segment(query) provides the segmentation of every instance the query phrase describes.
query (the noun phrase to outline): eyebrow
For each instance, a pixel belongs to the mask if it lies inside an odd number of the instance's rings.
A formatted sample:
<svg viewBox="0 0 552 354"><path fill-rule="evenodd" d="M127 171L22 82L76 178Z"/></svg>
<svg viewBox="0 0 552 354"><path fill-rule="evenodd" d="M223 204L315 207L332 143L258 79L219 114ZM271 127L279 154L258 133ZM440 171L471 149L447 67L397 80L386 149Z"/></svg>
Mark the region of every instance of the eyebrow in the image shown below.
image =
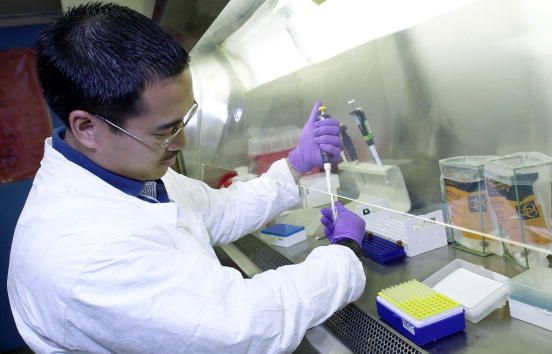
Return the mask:
<svg viewBox="0 0 552 354"><path fill-rule="evenodd" d="M170 122L159 126L154 130L155 132L167 129L172 127L182 122L184 118L180 117Z"/></svg>
<svg viewBox="0 0 552 354"><path fill-rule="evenodd" d="M184 118L189 115L193 110L194 112L194 106L197 110L198 102L194 99L192 107L189 109L185 116L181 117L182 118L177 118L171 122L163 124L163 125L157 127L154 131L155 132L156 132L170 128L171 128L179 123L183 122Z"/></svg>

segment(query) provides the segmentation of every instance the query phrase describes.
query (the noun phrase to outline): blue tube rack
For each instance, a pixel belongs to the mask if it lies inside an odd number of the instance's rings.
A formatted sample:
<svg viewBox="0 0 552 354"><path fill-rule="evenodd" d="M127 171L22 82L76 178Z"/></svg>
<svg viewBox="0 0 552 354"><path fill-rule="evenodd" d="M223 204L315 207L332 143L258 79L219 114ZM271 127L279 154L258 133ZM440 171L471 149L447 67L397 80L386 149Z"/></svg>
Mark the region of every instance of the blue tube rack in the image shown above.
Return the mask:
<svg viewBox="0 0 552 354"><path fill-rule="evenodd" d="M403 247L396 244L392 242L377 236L365 234L362 248L364 256L373 260L378 263L382 264L386 264L392 261L403 259L406 255Z"/></svg>

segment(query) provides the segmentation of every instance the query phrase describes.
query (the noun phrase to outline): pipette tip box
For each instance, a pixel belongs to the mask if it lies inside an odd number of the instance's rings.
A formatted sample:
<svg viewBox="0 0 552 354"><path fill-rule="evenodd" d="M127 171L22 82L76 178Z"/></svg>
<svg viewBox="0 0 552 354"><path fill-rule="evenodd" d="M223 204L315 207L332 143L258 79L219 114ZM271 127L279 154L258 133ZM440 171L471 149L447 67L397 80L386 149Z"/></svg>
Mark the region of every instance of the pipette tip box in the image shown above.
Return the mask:
<svg viewBox="0 0 552 354"><path fill-rule="evenodd" d="M500 274L491 271L479 265L472 264L466 261L459 259L455 259L424 280L423 283L437 291L445 295L461 304L465 311L465 316L467 320L473 323L477 323L482 320L493 311L504 306L508 297L508 278Z"/></svg>
<svg viewBox="0 0 552 354"><path fill-rule="evenodd" d="M405 258L406 254L404 250L404 247L400 246L395 243L374 235L370 234L366 234L363 240L362 248L364 256L371 259L376 262L382 264L386 264L395 261L400 260Z"/></svg>
<svg viewBox="0 0 552 354"><path fill-rule="evenodd" d="M289 247L305 240L307 236L304 226L300 226L288 224L275 224L260 231L259 238L269 244L277 246L285 247Z"/></svg>
<svg viewBox="0 0 552 354"><path fill-rule="evenodd" d="M376 300L377 311L382 320L418 345L422 346L461 331L465 330L465 322L464 311L460 304L428 287L424 284L415 280L412 280L380 291Z"/></svg>
<svg viewBox="0 0 552 354"><path fill-rule="evenodd" d="M509 290L509 304L510 314L512 317L552 331L552 282L549 280L552 279L552 268L536 267L525 271L518 275L508 280Z"/></svg>

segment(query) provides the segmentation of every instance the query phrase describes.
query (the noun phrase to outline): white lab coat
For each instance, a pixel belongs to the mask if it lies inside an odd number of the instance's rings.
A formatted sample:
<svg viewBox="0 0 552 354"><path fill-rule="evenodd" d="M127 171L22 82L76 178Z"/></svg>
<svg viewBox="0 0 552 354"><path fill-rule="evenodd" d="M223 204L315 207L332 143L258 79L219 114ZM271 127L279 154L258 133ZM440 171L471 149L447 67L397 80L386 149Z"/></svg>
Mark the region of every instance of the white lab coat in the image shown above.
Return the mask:
<svg viewBox="0 0 552 354"><path fill-rule="evenodd" d="M246 280L237 270L220 265L211 246L232 242L298 202L298 191L284 160L276 162L263 177L222 190L213 190L200 181L189 179L170 170L163 178L172 202L159 204L148 203L120 191L64 157L51 146L51 139L46 139L45 154L15 231L9 267L8 290L11 307L19 331L29 346L38 353L68 352L119 353L271 353L290 352L298 346L307 329L321 323L337 310L360 296L364 288L365 278L361 263L349 248L336 245L316 248L303 263L265 272Z"/></svg>

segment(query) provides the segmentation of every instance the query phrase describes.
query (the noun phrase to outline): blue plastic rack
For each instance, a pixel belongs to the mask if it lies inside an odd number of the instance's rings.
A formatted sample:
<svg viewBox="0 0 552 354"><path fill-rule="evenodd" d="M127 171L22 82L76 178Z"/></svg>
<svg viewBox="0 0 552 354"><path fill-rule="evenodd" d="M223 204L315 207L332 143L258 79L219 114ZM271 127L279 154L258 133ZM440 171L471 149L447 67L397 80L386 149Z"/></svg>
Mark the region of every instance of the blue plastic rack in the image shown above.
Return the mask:
<svg viewBox="0 0 552 354"><path fill-rule="evenodd" d="M380 264L385 264L395 260L401 259L405 257L405 252L403 247L396 244L392 242L377 236L373 235L365 235L363 242L363 255L366 257L371 259Z"/></svg>

